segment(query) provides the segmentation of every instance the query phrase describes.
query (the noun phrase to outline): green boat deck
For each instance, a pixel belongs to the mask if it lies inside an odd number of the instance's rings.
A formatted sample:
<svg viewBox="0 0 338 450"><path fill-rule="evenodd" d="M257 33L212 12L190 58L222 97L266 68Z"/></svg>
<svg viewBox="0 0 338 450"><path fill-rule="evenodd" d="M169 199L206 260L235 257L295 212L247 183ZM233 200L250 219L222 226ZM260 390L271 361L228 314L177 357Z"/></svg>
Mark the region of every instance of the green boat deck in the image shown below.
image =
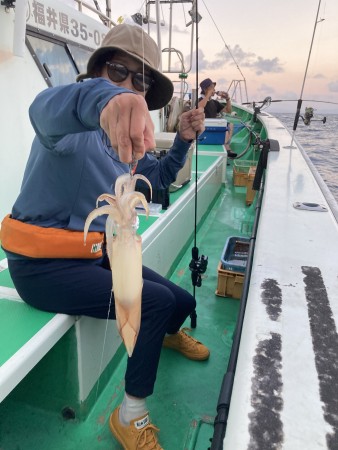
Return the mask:
<svg viewBox="0 0 338 450"><path fill-rule="evenodd" d="M249 236L253 222L254 206L245 206L245 187L234 187L232 183L232 164L227 169L227 182L202 225L198 229L196 242L201 254L208 256L208 267L202 281L202 286L196 288L197 310L197 327L190 333L207 345L211 351L210 360L203 362L194 362L169 349L163 349L160 362L154 395L147 400L152 421L160 428L160 442L165 450L206 449L210 446L218 397L223 377L227 367L239 305L238 299L215 296L217 284L217 268L226 239L230 236ZM67 409L62 416L62 407L68 406L64 397L65 384L71 376L75 363L68 354L62 354L65 345L72 337L69 331L7 397L0 405L0 450L34 450L38 448L53 450L74 450L117 449L121 448L111 435L108 426L109 415L122 400L124 389L124 375L127 359L124 350L120 349L113 359L114 371L104 389L93 389L93 399L94 405L84 419L75 417L66 421ZM190 267L192 240L171 273L171 280L192 292ZM21 339L26 339L24 327L19 324L20 331L11 329L10 321L1 314L1 324L11 336L18 336L10 342L13 348L21 345ZM47 393L49 383L52 387L50 394L51 403L60 405L60 411L41 409L39 389ZM43 375L49 371L54 360L63 360L57 374L63 373L64 378L51 380ZM50 319L50 315L32 310L37 328ZM31 309L26 305L11 301L7 308L23 307ZM211 155L200 159L209 164L218 157ZM3 275L0 284L11 286L11 280ZM182 193L178 192L171 194L171 202ZM146 226L142 217L141 228ZM201 146L201 151L211 151ZM190 328L190 318L185 325Z"/></svg>

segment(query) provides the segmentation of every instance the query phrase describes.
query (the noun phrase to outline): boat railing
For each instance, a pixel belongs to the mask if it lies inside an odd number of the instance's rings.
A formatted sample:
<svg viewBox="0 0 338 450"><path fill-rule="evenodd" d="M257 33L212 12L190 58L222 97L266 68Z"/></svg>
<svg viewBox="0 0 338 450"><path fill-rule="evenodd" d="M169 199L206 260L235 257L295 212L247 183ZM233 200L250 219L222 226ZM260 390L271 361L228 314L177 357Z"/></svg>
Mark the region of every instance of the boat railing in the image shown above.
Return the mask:
<svg viewBox="0 0 338 450"><path fill-rule="evenodd" d="M248 102L248 95L246 81L243 77L243 79L234 79L232 80L228 89L228 92L232 100L236 100L236 102L242 104L245 102L249 103ZM244 92L243 94L243 90L244 88Z"/></svg>
<svg viewBox="0 0 338 450"><path fill-rule="evenodd" d="M162 49L162 53L167 53L167 57L166 66L162 61L162 66L161 68L164 73L178 73L182 72L187 73L192 69L192 60L195 28L195 24L201 20L201 16L197 12L195 0L183 0L179 1L169 0L147 0L146 5L146 13L143 19L143 23L148 25L148 34L150 31L150 23L156 24L157 40L158 47ZM173 30L175 25L174 11L174 7L182 4L191 4L191 8L188 12L191 19L186 25L186 28L190 27L190 41L189 64L185 68L183 53L174 46L173 39ZM163 48L162 45L162 39L161 26L167 25L168 37L168 45ZM169 7L168 16L168 20L166 24L160 19L160 5L162 9L165 6ZM179 62L178 66L173 63L173 57L175 54L178 58ZM152 7L156 7L153 14ZM152 18L154 13L155 19Z"/></svg>
<svg viewBox="0 0 338 450"><path fill-rule="evenodd" d="M93 6L87 2L80 0L74 0L74 1L77 6L78 11L82 12L82 13L86 14L87 10L94 14L95 15L97 15L99 19L103 22L103 24L110 28L114 26L118 24L112 20L111 17L111 13L110 2L105 2L107 3L106 14L103 13L100 8L98 2L94 2L96 6L96 7Z"/></svg>

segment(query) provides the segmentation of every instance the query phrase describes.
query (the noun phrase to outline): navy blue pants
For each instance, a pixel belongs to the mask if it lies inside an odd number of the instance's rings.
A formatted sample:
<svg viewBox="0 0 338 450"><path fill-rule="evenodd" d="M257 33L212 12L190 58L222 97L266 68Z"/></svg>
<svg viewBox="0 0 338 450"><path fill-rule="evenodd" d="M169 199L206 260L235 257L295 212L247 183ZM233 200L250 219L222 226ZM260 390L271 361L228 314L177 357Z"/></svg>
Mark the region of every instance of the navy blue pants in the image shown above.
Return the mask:
<svg viewBox="0 0 338 450"><path fill-rule="evenodd" d="M84 315L103 319L107 319L112 286L112 278L107 256L96 260L40 259L8 260L9 270L18 293L25 302L41 310L72 315ZM163 339L166 333L174 333L178 331L187 317L196 308L195 300L191 294L148 268L143 267L143 277L144 281L142 295L141 324L139 335L132 356L128 360L125 378L125 389L128 394L137 397L143 398L152 395L155 381ZM109 318L115 319L114 297L112 301Z"/></svg>

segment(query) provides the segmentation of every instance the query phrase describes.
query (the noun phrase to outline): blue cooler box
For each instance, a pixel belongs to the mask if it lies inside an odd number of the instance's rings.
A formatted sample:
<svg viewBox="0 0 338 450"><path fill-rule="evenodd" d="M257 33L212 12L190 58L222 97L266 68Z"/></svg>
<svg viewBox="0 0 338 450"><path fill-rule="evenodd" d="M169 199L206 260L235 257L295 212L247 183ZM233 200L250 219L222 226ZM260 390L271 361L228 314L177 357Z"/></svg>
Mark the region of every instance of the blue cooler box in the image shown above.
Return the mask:
<svg viewBox="0 0 338 450"><path fill-rule="evenodd" d="M246 269L247 262L249 249L250 239L245 237L240 237L232 236L227 239L223 252L221 259L222 265L222 269L236 272L240 272L244 273Z"/></svg>
<svg viewBox="0 0 338 450"><path fill-rule="evenodd" d="M199 137L199 143L203 145L223 145L225 141L225 134L228 129L226 120L221 118L217 119L205 119L205 130Z"/></svg>

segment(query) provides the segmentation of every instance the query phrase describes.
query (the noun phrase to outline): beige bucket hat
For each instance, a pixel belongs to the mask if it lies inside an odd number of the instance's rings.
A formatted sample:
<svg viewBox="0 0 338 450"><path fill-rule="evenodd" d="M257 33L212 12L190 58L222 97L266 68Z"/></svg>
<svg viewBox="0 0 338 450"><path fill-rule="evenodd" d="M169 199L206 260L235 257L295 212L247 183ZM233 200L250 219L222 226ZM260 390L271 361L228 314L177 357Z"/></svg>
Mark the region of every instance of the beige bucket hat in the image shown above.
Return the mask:
<svg viewBox="0 0 338 450"><path fill-rule="evenodd" d="M96 65L99 59L102 60L103 54L116 50L123 52L145 65L145 67L151 71L154 81L151 87L146 94L145 100L146 100L149 110L154 110L162 108L169 103L173 94L173 84L169 78L162 74L159 70L161 54L156 43L139 25L122 24L114 27L109 31L103 40L101 47L94 51L90 57L87 64L87 72L77 76L77 81L93 77L95 73Z"/></svg>

